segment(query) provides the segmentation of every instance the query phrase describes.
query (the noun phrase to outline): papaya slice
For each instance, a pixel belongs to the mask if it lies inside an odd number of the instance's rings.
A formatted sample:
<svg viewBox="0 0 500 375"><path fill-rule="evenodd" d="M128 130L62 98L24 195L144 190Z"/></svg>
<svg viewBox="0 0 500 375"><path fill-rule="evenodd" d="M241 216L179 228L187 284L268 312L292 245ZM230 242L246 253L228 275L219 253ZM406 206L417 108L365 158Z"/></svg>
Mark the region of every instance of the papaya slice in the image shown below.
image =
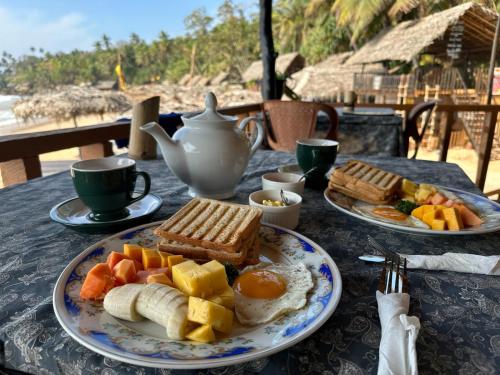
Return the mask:
<svg viewBox="0 0 500 375"><path fill-rule="evenodd" d="M84 282L80 291L80 298L83 300L102 300L105 296L108 291L112 289L115 285L115 279L107 263L99 263L92 268L88 273L85 278Z"/></svg>
<svg viewBox="0 0 500 375"><path fill-rule="evenodd" d="M137 278L135 282L136 283L146 284L149 276L154 275L163 274L167 275L168 270L167 266L163 268L151 268L147 270L138 271L137 274Z"/></svg>
<svg viewBox="0 0 500 375"><path fill-rule="evenodd" d="M133 260L135 266L136 272L143 270L144 270L144 268L141 262L138 261L134 259Z"/></svg>
<svg viewBox="0 0 500 375"><path fill-rule="evenodd" d="M446 197L442 194L438 192L434 194L431 199L431 203L434 205L442 205L449 199Z"/></svg>
<svg viewBox="0 0 500 375"><path fill-rule="evenodd" d="M478 226L482 224L482 222L481 218L477 215L469 208L465 205L461 203L456 203L452 206L457 209L460 214L463 224L467 227L474 226Z"/></svg>
<svg viewBox="0 0 500 375"><path fill-rule="evenodd" d="M129 283L131 283L135 281L137 277L135 265L133 260L127 259L122 259L113 269L113 273L115 278L119 284L123 285Z"/></svg>
<svg viewBox="0 0 500 375"><path fill-rule="evenodd" d="M118 252L112 251L108 256L107 260L106 262L111 270L115 269L114 268L121 260L125 259L129 259L131 258L126 255Z"/></svg>

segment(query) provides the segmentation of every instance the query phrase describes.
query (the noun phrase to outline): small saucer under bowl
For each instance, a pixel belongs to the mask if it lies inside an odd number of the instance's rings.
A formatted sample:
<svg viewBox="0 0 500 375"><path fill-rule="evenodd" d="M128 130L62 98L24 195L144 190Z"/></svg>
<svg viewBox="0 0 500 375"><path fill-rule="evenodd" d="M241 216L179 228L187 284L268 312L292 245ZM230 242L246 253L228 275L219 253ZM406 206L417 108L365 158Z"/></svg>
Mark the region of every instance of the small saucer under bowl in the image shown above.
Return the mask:
<svg viewBox="0 0 500 375"><path fill-rule="evenodd" d="M106 233L115 231L121 228L125 228L138 225L146 221L151 217L159 210L163 203L162 199L159 196L149 193L142 199L127 206L128 216L119 219L107 221L95 221L90 218L90 209L84 205L82 201L77 197L72 198L60 203L52 208L50 212L51 219L66 226L81 232L88 233Z"/></svg>

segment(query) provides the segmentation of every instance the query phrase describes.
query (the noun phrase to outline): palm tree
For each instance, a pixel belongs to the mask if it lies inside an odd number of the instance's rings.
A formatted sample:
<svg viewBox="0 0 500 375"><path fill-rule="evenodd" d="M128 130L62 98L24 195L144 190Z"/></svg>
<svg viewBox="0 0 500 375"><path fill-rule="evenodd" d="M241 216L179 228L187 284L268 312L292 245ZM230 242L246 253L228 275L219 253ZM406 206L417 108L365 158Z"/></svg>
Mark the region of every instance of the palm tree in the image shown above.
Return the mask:
<svg viewBox="0 0 500 375"><path fill-rule="evenodd" d="M280 49L282 52L287 51L296 51L299 49L306 34L307 30L308 21L305 16L308 0L279 0L274 7L273 22L276 28Z"/></svg>
<svg viewBox="0 0 500 375"><path fill-rule="evenodd" d="M374 32L379 31L381 27L387 26L392 22L394 22L411 13L415 13L416 18L421 18L438 11L444 10L457 5L470 1L471 0L311 0L306 9L306 17L312 17L327 9L336 15L339 26L348 27L352 33L351 42L354 43L361 38ZM494 1L490 0L472 0L485 5L495 7Z"/></svg>

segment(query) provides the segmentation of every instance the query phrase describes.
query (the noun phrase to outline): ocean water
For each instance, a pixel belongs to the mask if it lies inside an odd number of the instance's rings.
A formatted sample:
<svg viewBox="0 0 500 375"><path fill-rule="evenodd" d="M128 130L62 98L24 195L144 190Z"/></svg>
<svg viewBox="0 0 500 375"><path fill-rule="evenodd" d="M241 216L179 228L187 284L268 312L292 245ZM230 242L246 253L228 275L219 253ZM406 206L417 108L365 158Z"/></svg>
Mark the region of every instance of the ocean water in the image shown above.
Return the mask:
<svg viewBox="0 0 500 375"><path fill-rule="evenodd" d="M16 127L20 121L16 118L14 114L11 110L11 106L12 106L14 102L20 98L19 96L7 95L0 95L0 129L3 129L12 127Z"/></svg>

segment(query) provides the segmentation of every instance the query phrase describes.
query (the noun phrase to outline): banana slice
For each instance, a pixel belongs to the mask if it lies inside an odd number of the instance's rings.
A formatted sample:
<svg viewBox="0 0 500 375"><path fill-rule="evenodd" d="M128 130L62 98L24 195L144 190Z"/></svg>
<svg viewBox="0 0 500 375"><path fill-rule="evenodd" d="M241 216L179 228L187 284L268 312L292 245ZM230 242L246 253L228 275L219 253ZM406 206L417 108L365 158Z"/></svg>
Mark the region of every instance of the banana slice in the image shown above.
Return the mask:
<svg viewBox="0 0 500 375"><path fill-rule="evenodd" d="M118 318L134 322L143 320L143 316L139 315L136 309L136 301L139 295L145 286L142 284L127 284L111 289L106 295L103 304L105 310L111 315Z"/></svg>
<svg viewBox="0 0 500 375"><path fill-rule="evenodd" d="M163 284L158 284L152 283L144 286L137 299L136 306L137 312L141 315L165 327L167 336L171 339L182 340L185 334L185 328L187 321L187 305L188 299L183 293L176 289Z"/></svg>

